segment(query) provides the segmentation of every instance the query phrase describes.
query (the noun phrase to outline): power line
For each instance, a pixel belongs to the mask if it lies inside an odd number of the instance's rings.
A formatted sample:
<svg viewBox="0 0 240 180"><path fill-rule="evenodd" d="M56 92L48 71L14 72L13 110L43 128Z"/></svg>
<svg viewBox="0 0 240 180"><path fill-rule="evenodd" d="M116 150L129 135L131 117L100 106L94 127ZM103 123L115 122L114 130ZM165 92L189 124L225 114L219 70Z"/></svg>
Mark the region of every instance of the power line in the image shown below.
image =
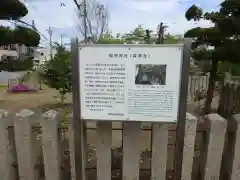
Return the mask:
<svg viewBox="0 0 240 180"><path fill-rule="evenodd" d="M20 20L16 20L16 21L31 27L34 31L38 32L44 39L45 37L45 40L49 41L49 39L35 27L32 25L24 21Z"/></svg>
<svg viewBox="0 0 240 180"><path fill-rule="evenodd" d="M17 23L17 21L28 26L32 27L32 30L36 31L36 32L40 34L38 35L41 35L45 40L46 41L50 42L49 41L48 38L42 33L38 30L36 29L37 28L32 25L28 23L21 20L18 20L13 22L9 20L7 21L13 24L14 24L15 28L17 24L16 21Z"/></svg>
<svg viewBox="0 0 240 180"><path fill-rule="evenodd" d="M29 4L32 8L34 11L38 13L38 16L40 13L40 15L42 14L38 11L38 7L35 5ZM56 32L58 35L59 37L60 35L60 41L62 45L62 41L63 37L62 33L60 33L56 31ZM60 2L60 6L66 6L65 2L63 1L65 0L63 0ZM52 25L48 24L49 27ZM52 31L54 30L52 29L51 29ZM41 17L40 19L42 19ZM45 20L44 22L46 22Z"/></svg>

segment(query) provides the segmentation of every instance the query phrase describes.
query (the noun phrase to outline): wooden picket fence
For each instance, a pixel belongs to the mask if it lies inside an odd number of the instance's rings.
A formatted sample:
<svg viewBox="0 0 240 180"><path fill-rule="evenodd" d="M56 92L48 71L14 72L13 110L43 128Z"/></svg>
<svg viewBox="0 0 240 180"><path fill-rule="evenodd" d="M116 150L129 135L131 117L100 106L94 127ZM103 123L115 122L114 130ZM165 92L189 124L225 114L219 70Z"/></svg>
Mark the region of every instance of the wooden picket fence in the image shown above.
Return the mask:
<svg viewBox="0 0 240 180"><path fill-rule="evenodd" d="M235 82L231 82L224 84L221 89L219 100L218 108L218 112L221 116L228 117L234 115L232 114L236 114L240 113L240 84Z"/></svg>
<svg viewBox="0 0 240 180"><path fill-rule="evenodd" d="M204 89L204 90L208 89L208 87L209 75L207 74L205 75L191 75L189 76L188 85L188 95L193 96L194 96L194 95L197 90Z"/></svg>
<svg viewBox="0 0 240 180"><path fill-rule="evenodd" d="M88 131L87 129L86 144L82 147L89 152L85 154L86 165L83 172L85 179L92 180L108 180L112 179L117 180L149 180L151 179L162 180L166 179L187 180L195 179L214 180L220 179L225 180L240 180L240 174L239 170L240 162L240 115L236 115L231 119L226 120L217 114L211 114L206 116L203 122L200 123L195 117L187 113L186 119L184 145L181 177L174 177L174 164L180 162L174 162L176 130L176 124L128 122L124 123L116 122L92 121L87 123ZM0 115L0 174L2 180L34 180L38 179L45 180L75 180L77 171L74 143L73 128L71 123L67 126L61 126L60 122L62 118L58 112L54 110L50 110L40 116L35 112L25 109L14 115L1 110ZM69 123L73 119L70 114ZM147 149L145 144L147 142Z"/></svg>

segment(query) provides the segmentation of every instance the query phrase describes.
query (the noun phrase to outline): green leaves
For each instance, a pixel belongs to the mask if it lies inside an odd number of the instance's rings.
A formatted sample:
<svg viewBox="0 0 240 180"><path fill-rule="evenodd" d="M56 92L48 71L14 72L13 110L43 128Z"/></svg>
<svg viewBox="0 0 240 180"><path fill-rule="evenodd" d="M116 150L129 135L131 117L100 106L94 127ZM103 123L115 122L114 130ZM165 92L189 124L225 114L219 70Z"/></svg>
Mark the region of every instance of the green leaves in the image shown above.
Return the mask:
<svg viewBox="0 0 240 180"><path fill-rule="evenodd" d="M24 27L20 26L16 26L18 27L14 30L14 36L16 37L14 37L17 43L20 44L25 44L27 46L38 46L38 45L40 42L40 35L35 31L29 28Z"/></svg>
<svg viewBox="0 0 240 180"><path fill-rule="evenodd" d="M23 44L27 46L37 46L40 42L40 35L36 32L33 30L29 28L18 26L17 26L15 30L11 29L7 27L0 27L0 45L11 44Z"/></svg>
<svg viewBox="0 0 240 180"><path fill-rule="evenodd" d="M203 14L202 9L201 9L195 5L193 5L186 11L185 16L188 21L192 20L197 21L199 21L201 19Z"/></svg>
<svg viewBox="0 0 240 180"><path fill-rule="evenodd" d="M24 4L18 0L1 0L0 3L0 19L5 20L17 20L27 15L28 11Z"/></svg>
<svg viewBox="0 0 240 180"><path fill-rule="evenodd" d="M41 76L45 79L45 83L50 87L56 89L62 97L66 94L72 91L72 79L71 60L71 54L63 47L57 44L55 45L57 45L56 50L57 48L57 53L52 60L51 60L46 64L42 73L41 72Z"/></svg>
<svg viewBox="0 0 240 180"><path fill-rule="evenodd" d="M5 27L1 26L3 27L0 27L0 46L2 45L15 44L23 44L27 46L36 46L39 44L40 40L40 36L37 32L32 29L20 26L17 26L15 30ZM17 20L27 15L28 11L24 4L18 0L0 0L0 20Z"/></svg>
<svg viewBox="0 0 240 180"><path fill-rule="evenodd" d="M0 46L4 45L5 44L14 44L14 37L13 30L7 27L5 27L1 26L0 29Z"/></svg>

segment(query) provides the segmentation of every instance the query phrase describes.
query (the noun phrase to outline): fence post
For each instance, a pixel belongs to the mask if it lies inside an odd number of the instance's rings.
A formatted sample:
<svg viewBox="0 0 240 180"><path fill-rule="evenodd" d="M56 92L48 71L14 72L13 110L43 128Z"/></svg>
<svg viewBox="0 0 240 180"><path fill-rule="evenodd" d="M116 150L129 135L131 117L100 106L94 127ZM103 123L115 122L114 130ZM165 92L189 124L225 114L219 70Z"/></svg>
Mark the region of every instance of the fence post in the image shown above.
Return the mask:
<svg viewBox="0 0 240 180"><path fill-rule="evenodd" d="M185 132L184 141L183 155L182 172L182 180L186 180L191 179L192 167L193 163L194 151L196 134L197 126L198 123L197 118L189 113L187 113L186 116Z"/></svg>
<svg viewBox="0 0 240 180"><path fill-rule="evenodd" d="M140 154L140 129L141 123L139 122L124 122L123 125L123 180L139 180Z"/></svg>
<svg viewBox="0 0 240 180"><path fill-rule="evenodd" d="M152 128L152 149L151 168L151 179L158 180L166 179L166 174L167 166L166 168L167 157L168 137L168 130L169 124L167 123L153 123Z"/></svg>
<svg viewBox="0 0 240 180"><path fill-rule="evenodd" d="M32 121L34 121L35 116L34 112L27 109L24 109L17 113L14 121L15 133L15 139L17 155L18 166L19 174L19 179L22 180L31 180L35 179L35 173L33 152L32 143Z"/></svg>
<svg viewBox="0 0 240 180"><path fill-rule="evenodd" d="M58 113L54 110L49 110L43 114L41 122L42 128L42 141L43 155L44 163L45 179L48 180L60 180L60 158L59 151L60 151L58 135L58 128L60 117Z"/></svg>
<svg viewBox="0 0 240 180"><path fill-rule="evenodd" d="M101 179L107 180L111 180L111 155L112 137L112 122L104 122L100 121L97 125L97 143L96 148L97 166L97 180L103 180Z"/></svg>
<svg viewBox="0 0 240 180"><path fill-rule="evenodd" d="M232 166L232 171L230 177L231 175L231 180L239 180L240 178L240 168L239 170L240 164L240 114L236 114L238 115L234 115L233 117L235 121L236 128L235 141L234 151L232 159L233 159Z"/></svg>
<svg viewBox="0 0 240 180"><path fill-rule="evenodd" d="M9 143L8 126L8 122L10 119L8 112L4 110L0 109L0 143L1 141L0 148L0 171L1 179L8 180L12 180L14 179L14 175L12 171L11 155L9 147Z"/></svg>
<svg viewBox="0 0 240 180"><path fill-rule="evenodd" d="M205 169L204 176L204 180L217 179L219 179L223 152L224 147L226 130L227 126L227 122L224 118L217 114L210 114L206 116L206 119L209 123L208 141L208 145L207 149Z"/></svg>

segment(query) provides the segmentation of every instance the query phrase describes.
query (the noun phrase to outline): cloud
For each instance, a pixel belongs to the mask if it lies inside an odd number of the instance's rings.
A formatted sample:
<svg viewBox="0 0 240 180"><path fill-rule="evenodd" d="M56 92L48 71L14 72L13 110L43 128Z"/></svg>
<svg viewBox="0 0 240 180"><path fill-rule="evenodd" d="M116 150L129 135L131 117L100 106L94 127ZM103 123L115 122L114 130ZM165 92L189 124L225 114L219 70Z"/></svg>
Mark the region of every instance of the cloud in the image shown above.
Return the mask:
<svg viewBox="0 0 240 180"><path fill-rule="evenodd" d="M193 22L188 22L184 17L186 10L193 4L197 4L206 11L216 10L221 0L212 0L208 1L198 0L98 0L108 8L110 16L109 28L114 34L119 33L124 33L131 30L141 23L145 28L156 29L159 23L163 22L169 26L168 32L176 34L182 34L189 29L196 26L202 26L206 27L212 25L206 21L201 21L197 24ZM76 28L77 24L76 7L73 0L25 0L25 4L29 10L29 14L22 19L30 23L34 20L37 28L46 36L49 36L46 30L50 26L53 30L53 40L59 41L61 34L67 39L75 36L79 33ZM60 6L62 2L65 6Z"/></svg>

